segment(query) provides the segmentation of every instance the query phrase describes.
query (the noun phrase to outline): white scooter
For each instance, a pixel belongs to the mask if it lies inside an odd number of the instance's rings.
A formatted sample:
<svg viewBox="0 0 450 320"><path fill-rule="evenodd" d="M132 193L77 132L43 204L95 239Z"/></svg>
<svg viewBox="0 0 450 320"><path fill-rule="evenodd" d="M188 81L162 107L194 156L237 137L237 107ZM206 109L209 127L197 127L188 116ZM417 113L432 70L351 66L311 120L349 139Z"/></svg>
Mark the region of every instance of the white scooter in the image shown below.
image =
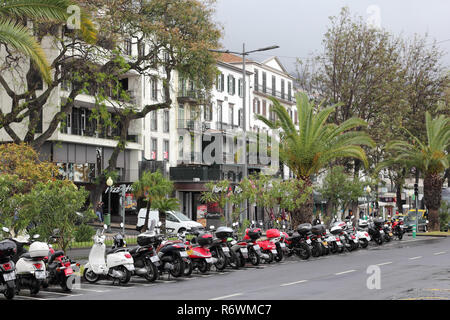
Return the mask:
<svg viewBox="0 0 450 320"><path fill-rule="evenodd" d="M91 283L95 283L102 278L113 279L113 284L117 278L120 284L124 284L128 283L135 268L133 259L130 253L123 248L117 248L106 251L106 262L105 259L105 255L106 247L104 243L106 237L103 233L107 227L105 224L102 231L98 230L94 238L94 243L91 249L88 262L85 266L83 275L85 280Z"/></svg>
<svg viewBox="0 0 450 320"><path fill-rule="evenodd" d="M356 236L358 240L360 245L362 248L366 248L368 245L371 239L371 238L368 232L368 221L360 219L359 218L358 227L356 230Z"/></svg>
<svg viewBox="0 0 450 320"><path fill-rule="evenodd" d="M30 289L30 294L34 295L38 293L43 282L47 279L47 275L45 263L43 259L49 255L49 247L45 242L35 241L40 236L36 233L33 237L33 242L30 244L29 251L21 255L16 263L16 269L17 279L16 292L19 293L20 289L25 287ZM29 243L29 235L23 238L21 237L11 239L22 245Z"/></svg>

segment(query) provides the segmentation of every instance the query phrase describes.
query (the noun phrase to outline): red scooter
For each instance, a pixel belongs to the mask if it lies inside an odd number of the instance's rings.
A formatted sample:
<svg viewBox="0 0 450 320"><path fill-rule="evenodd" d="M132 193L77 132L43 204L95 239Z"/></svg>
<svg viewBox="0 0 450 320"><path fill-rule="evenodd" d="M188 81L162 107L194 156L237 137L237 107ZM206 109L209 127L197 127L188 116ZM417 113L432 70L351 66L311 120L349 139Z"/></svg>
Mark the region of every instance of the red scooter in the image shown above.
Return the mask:
<svg viewBox="0 0 450 320"><path fill-rule="evenodd" d="M209 233L202 232L200 233L193 233L197 236L190 241L185 241L185 245L187 246L186 250L191 261L193 269L198 269L201 273L205 273L209 271L212 265L216 263L217 259L212 257L212 254L209 248L213 241L213 236Z"/></svg>
<svg viewBox="0 0 450 320"><path fill-rule="evenodd" d="M283 256L283 252L284 252L286 248L286 244L282 240L282 236L281 232L277 229L269 229L266 231L266 235L270 242L274 244L275 246L275 251L277 252L271 251L274 255L274 259L276 262L280 262L282 260Z"/></svg>

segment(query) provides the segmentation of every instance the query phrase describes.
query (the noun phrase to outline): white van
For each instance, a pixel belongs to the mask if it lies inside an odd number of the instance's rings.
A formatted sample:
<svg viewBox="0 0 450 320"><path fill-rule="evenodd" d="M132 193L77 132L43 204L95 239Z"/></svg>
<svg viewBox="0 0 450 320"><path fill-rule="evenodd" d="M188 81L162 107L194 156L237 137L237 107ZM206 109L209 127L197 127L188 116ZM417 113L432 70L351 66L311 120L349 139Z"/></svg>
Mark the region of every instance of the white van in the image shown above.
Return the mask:
<svg viewBox="0 0 450 320"><path fill-rule="evenodd" d="M166 214L166 228L173 228L175 233L177 233L184 230L191 229L191 231L204 229L203 225L190 219L182 213L178 211L168 211ZM145 222L147 208L142 208L139 210L136 228L139 232L140 231ZM159 212L156 210L150 210L149 214L148 227L150 227L151 220L155 220L155 224L159 222Z"/></svg>

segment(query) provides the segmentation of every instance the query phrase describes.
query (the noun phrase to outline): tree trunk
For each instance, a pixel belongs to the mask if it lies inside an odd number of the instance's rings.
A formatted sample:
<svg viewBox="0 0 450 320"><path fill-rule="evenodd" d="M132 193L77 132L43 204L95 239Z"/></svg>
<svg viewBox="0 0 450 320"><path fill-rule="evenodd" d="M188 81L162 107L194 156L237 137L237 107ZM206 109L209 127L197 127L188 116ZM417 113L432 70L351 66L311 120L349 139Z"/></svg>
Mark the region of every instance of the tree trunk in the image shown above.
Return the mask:
<svg viewBox="0 0 450 320"><path fill-rule="evenodd" d="M399 213L403 213L403 207L401 197L401 185L396 185L396 203Z"/></svg>
<svg viewBox="0 0 450 320"><path fill-rule="evenodd" d="M428 218L429 221L428 228L431 231L440 231L440 226L438 210L439 210L441 204L442 192L443 178L438 174L426 174L424 181L424 201L429 213Z"/></svg>
<svg viewBox="0 0 450 320"><path fill-rule="evenodd" d="M307 199L306 202L300 205L299 208L294 209L291 213L291 226L295 229L299 224L306 223L311 223L313 215L313 211L314 203L313 193L311 193ZM304 183L303 187L299 191L299 197L303 193L305 189L312 186L312 182L310 177L299 177Z"/></svg>
<svg viewBox="0 0 450 320"><path fill-rule="evenodd" d="M161 223L161 233L165 235L166 235L166 212L162 210L159 210L159 219Z"/></svg>

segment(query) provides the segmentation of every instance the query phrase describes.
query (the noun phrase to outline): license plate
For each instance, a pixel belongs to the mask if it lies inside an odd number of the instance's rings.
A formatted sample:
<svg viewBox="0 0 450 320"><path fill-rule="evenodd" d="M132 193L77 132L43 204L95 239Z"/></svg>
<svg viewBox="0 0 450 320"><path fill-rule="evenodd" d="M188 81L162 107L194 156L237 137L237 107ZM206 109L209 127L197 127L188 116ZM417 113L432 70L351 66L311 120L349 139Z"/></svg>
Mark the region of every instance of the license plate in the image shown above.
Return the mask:
<svg viewBox="0 0 450 320"><path fill-rule="evenodd" d="M3 273L4 282L5 281L15 280L16 279L15 272L11 272L7 273Z"/></svg>
<svg viewBox="0 0 450 320"><path fill-rule="evenodd" d="M183 257L187 257L188 256L187 252L183 251L180 251L180 256Z"/></svg>
<svg viewBox="0 0 450 320"><path fill-rule="evenodd" d="M259 250L260 249L259 245L255 245L252 247L256 250Z"/></svg>
<svg viewBox="0 0 450 320"><path fill-rule="evenodd" d="M390 231L389 236L393 236L393 235Z"/></svg>
<svg viewBox="0 0 450 320"><path fill-rule="evenodd" d="M278 253L277 250L272 250L270 251L274 254L277 254Z"/></svg>
<svg viewBox="0 0 450 320"><path fill-rule="evenodd" d="M205 259L207 263L212 263L213 261L213 259L211 258L207 258Z"/></svg>
<svg viewBox="0 0 450 320"><path fill-rule="evenodd" d="M248 252L247 248L241 248L241 252L243 253L247 253Z"/></svg>
<svg viewBox="0 0 450 320"><path fill-rule="evenodd" d="M353 239L353 242L356 243L359 241L357 239Z"/></svg>
<svg viewBox="0 0 450 320"><path fill-rule="evenodd" d="M228 247L224 247L221 249L225 252L229 252L229 248Z"/></svg>
<svg viewBox="0 0 450 320"><path fill-rule="evenodd" d="M150 257L150 259L152 262L156 262L160 261L159 257L155 255L155 256Z"/></svg>
<svg viewBox="0 0 450 320"><path fill-rule="evenodd" d="M317 239L317 242L322 243L322 240L321 239Z"/></svg>
<svg viewBox="0 0 450 320"><path fill-rule="evenodd" d="M66 268L65 270L64 268L64 273L66 276L74 274L73 273L73 269L71 268Z"/></svg>
<svg viewBox="0 0 450 320"><path fill-rule="evenodd" d="M44 279L46 278L46 274L45 271L35 271L35 278L38 279Z"/></svg>
<svg viewBox="0 0 450 320"><path fill-rule="evenodd" d="M380 234L384 234L384 231L382 230L380 230Z"/></svg>
<svg viewBox="0 0 450 320"><path fill-rule="evenodd" d="M307 244L311 244L311 240L309 239L306 240Z"/></svg>
<svg viewBox="0 0 450 320"><path fill-rule="evenodd" d="M285 248L285 243L280 243L281 248Z"/></svg>

